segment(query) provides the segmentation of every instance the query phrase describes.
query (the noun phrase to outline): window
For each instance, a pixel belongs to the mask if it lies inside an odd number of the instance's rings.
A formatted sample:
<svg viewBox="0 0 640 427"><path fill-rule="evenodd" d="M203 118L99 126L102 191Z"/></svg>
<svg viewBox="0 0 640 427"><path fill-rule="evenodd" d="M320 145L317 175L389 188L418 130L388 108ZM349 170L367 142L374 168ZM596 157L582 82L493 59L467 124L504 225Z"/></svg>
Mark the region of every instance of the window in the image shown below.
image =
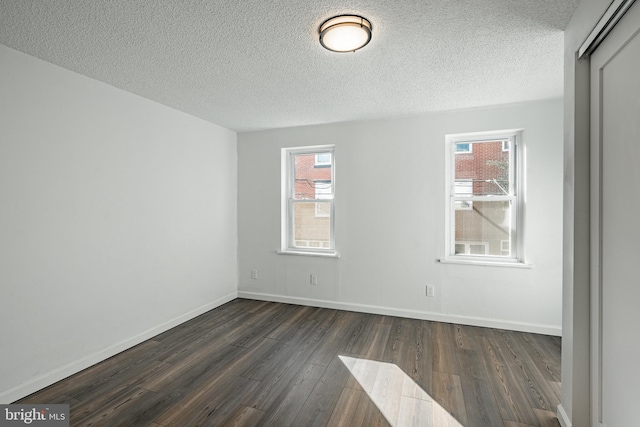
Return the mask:
<svg viewBox="0 0 640 427"><path fill-rule="evenodd" d="M470 143L460 143L455 145L455 152L456 154L467 153L472 153L472 144Z"/></svg>
<svg viewBox="0 0 640 427"><path fill-rule="evenodd" d="M448 219L447 259L498 262L524 262L523 225L524 203L522 179L523 163L522 131L504 131L487 133L450 135L446 138L449 152L448 173ZM467 153L459 157L460 153Z"/></svg>
<svg viewBox="0 0 640 427"><path fill-rule="evenodd" d="M502 240L501 243L501 254L504 255L509 255L510 253L510 242L507 240Z"/></svg>
<svg viewBox="0 0 640 427"><path fill-rule="evenodd" d="M486 242L455 242L455 254L464 254L481 255L485 255L489 253L489 244Z"/></svg>
<svg viewBox="0 0 640 427"><path fill-rule="evenodd" d="M334 194L335 190L333 152L333 146L322 146L287 149L282 150L283 183L282 228L282 251L312 254L335 254L334 233Z"/></svg>
<svg viewBox="0 0 640 427"><path fill-rule="evenodd" d="M318 167L327 167L331 166L331 161L332 155L329 151L325 153L317 153L315 156L315 166Z"/></svg>

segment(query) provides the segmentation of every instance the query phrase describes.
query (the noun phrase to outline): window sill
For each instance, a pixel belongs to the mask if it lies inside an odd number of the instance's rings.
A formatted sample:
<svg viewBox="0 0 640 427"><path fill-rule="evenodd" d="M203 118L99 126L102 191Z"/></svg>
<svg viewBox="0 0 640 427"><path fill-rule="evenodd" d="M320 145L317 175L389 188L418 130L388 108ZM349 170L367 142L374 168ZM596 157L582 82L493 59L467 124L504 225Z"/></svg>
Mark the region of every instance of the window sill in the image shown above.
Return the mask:
<svg viewBox="0 0 640 427"><path fill-rule="evenodd" d="M313 252L297 251L283 250L279 250L275 252L279 255L283 255L306 256L319 257L330 258L340 258L340 255L336 252Z"/></svg>
<svg viewBox="0 0 640 427"><path fill-rule="evenodd" d="M519 268L528 269L533 269L533 264L526 263L522 262L505 262L495 261L481 260L459 259L438 259L437 261L444 264L472 265L478 266L499 267Z"/></svg>

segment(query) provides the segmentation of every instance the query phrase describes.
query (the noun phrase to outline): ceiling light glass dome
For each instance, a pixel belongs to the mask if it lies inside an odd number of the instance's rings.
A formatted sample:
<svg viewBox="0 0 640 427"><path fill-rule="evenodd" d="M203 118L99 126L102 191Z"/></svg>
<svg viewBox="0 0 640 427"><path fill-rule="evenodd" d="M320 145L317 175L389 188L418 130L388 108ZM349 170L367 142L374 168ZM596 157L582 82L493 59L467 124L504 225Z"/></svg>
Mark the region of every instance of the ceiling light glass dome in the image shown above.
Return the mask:
<svg viewBox="0 0 640 427"><path fill-rule="evenodd" d="M353 52L365 46L370 42L372 33L371 34L372 26L369 20L357 15L339 15L331 18L323 22L319 29L320 36L319 39L322 46L331 51L336 52Z"/></svg>

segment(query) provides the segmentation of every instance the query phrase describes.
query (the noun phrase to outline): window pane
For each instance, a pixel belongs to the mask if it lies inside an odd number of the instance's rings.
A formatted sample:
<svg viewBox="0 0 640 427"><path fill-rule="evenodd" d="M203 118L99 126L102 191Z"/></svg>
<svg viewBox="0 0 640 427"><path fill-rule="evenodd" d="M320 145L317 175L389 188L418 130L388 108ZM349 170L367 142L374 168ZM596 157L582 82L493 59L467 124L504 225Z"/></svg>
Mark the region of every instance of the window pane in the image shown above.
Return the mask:
<svg viewBox="0 0 640 427"><path fill-rule="evenodd" d="M293 204L293 228L294 232L293 245L300 248L330 248L331 206L331 202L298 202Z"/></svg>
<svg viewBox="0 0 640 427"><path fill-rule="evenodd" d="M293 198L297 200L312 199L316 198L316 194L322 194L324 198L330 198L333 192L332 175L332 167L316 167L316 153L311 154L298 154L294 155L294 163L295 167L294 174L294 191Z"/></svg>
<svg viewBox="0 0 640 427"><path fill-rule="evenodd" d="M457 179L454 184L454 194L457 196L471 196L473 193L473 188L474 182L470 179Z"/></svg>
<svg viewBox="0 0 640 427"><path fill-rule="evenodd" d="M462 190L467 191L471 194L478 196L489 195L506 195L510 194L510 185L509 181L510 163L509 151L503 151L503 141L494 141L490 142L473 142L473 151L464 156L455 156L455 187L456 195L460 195ZM472 185L470 191L463 186ZM456 152L459 146L464 144L456 144Z"/></svg>
<svg viewBox="0 0 640 427"><path fill-rule="evenodd" d="M330 165L331 163L331 155L330 151L325 153L318 153L316 154L315 163L317 165Z"/></svg>
<svg viewBox="0 0 640 427"><path fill-rule="evenodd" d="M329 217L330 215L331 204L329 203L315 203L315 216L318 217Z"/></svg>
<svg viewBox="0 0 640 427"><path fill-rule="evenodd" d="M455 148L456 153L469 153L472 151L471 144L472 143L456 143Z"/></svg>
<svg viewBox="0 0 640 427"><path fill-rule="evenodd" d="M512 216L512 207L510 201L474 201L472 210L455 210L455 254L464 254L498 256L511 256L509 245L502 242L513 241L511 220Z"/></svg>
<svg viewBox="0 0 640 427"><path fill-rule="evenodd" d="M469 244L469 253L475 255L483 255L487 253L487 245L483 243L479 244Z"/></svg>
<svg viewBox="0 0 640 427"><path fill-rule="evenodd" d="M315 195L315 199L332 199L332 185L331 181L314 181Z"/></svg>

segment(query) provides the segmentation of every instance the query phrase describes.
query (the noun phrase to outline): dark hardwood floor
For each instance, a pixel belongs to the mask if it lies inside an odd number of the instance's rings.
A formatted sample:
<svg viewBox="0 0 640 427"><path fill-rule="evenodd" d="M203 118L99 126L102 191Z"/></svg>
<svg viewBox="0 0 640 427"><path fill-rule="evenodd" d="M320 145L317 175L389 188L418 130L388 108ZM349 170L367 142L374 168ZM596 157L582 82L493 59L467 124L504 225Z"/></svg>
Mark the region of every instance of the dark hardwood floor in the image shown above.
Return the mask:
<svg viewBox="0 0 640 427"><path fill-rule="evenodd" d="M179 427L202 426L428 426L499 427L560 426L554 414L560 398L560 338L524 333L310 307L237 299L21 400L15 403L70 403L72 426L154 426Z"/></svg>

